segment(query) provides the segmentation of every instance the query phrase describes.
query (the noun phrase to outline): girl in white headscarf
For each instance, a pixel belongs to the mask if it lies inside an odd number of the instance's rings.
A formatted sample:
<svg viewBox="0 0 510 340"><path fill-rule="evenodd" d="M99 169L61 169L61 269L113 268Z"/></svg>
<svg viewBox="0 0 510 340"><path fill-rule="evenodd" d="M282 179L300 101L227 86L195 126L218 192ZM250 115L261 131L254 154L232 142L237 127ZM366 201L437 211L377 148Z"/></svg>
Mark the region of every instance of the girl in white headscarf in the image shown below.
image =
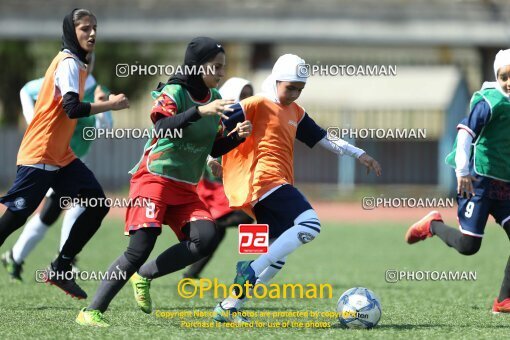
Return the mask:
<svg viewBox="0 0 510 340"><path fill-rule="evenodd" d="M233 99L237 103L242 100L253 95L254 92L253 87L250 81L242 78L236 77L232 77L225 82L223 86L219 89L220 95L221 93L222 98L229 99Z"/></svg>
<svg viewBox="0 0 510 340"><path fill-rule="evenodd" d="M470 114L460 122L454 151L447 156L446 162L454 168L457 178L457 193L459 230L445 225L439 211L433 211L410 227L405 237L407 242L411 244L436 235L447 245L454 248L462 255L474 255L480 248L485 227L490 214L502 227L510 238L510 132L510 102L508 98L510 91L510 49L499 51L495 57L494 68L497 83L490 86L484 85L481 90L474 93L470 105ZM510 259L508 260L499 295L494 301L492 309L493 313L510 313Z"/></svg>
<svg viewBox="0 0 510 340"><path fill-rule="evenodd" d="M242 209L256 218L258 224L268 224L268 234L256 235L258 241L250 245L258 244L266 253L261 255L254 261L241 261L237 263L237 275L234 282L243 288L245 284L267 283L282 269L288 255L304 244L311 242L320 232L320 224L317 214L304 196L294 187L293 162L294 143L296 139L312 147L318 144L327 149L340 155L346 154L357 159L370 170L374 170L378 176L382 172L379 164L362 150L351 145L341 139L329 140L326 136L326 131L317 125L308 115L302 107L295 103L305 86L307 78L303 74L304 60L295 55L287 54L280 57L274 65L271 75L264 81L262 95L250 97L232 106L234 112L226 113L231 118L222 122L228 127L245 119L253 122L253 132L241 146L223 157L223 177L225 192L232 208ZM239 310L242 306L244 299L229 297L216 306L213 319L220 322L247 322L239 313L231 313ZM241 288L236 295L242 297L250 292ZM240 246L250 243L248 239L241 238ZM264 245L268 239L273 242L266 250ZM239 251L254 251L250 248Z"/></svg>

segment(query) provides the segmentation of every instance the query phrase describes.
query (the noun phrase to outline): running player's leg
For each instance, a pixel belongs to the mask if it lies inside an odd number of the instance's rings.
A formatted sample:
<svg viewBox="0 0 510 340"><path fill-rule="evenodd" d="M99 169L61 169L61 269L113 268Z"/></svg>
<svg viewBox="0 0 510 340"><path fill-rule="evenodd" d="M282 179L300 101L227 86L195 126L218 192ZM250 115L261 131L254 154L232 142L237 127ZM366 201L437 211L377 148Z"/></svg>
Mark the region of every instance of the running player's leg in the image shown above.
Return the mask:
<svg viewBox="0 0 510 340"><path fill-rule="evenodd" d="M307 200L297 189L290 185L284 185L256 204L254 208L255 215L258 223L269 225L270 238L275 240L270 246L267 253L259 256L255 261L240 261L237 265L237 274L233 282L242 287L247 283L255 285L262 275L264 280L269 280L281 270L287 256L293 252L302 245L310 242L317 237L320 232L320 223L317 215ZM245 292L236 291L238 298L230 296L216 306L214 320L221 322L245 322L245 318L229 317L227 312L240 310L245 300Z"/></svg>
<svg viewBox="0 0 510 340"><path fill-rule="evenodd" d="M287 257L284 257L276 262L276 264L272 264L263 271L257 279L255 285L260 284L267 285L283 268L286 262ZM241 310L243 307L247 299L246 297L240 299L235 297L229 296L221 302L220 308L224 311L231 310ZM257 289L256 285L253 289Z"/></svg>
<svg viewBox="0 0 510 340"><path fill-rule="evenodd" d="M7 208L0 220L0 246L4 243L8 236L21 227L25 223L28 218L36 209L44 197L50 187L55 176L55 172L38 169L34 167L24 166L18 166L17 173L15 181L13 185L6 195L0 198L0 203L3 203Z"/></svg>
<svg viewBox="0 0 510 340"><path fill-rule="evenodd" d="M61 231L60 243L59 250L61 251L64 245L68 238L72 228L79 216L84 212L85 208L84 208L80 206L73 206L73 207L65 212Z"/></svg>
<svg viewBox="0 0 510 340"><path fill-rule="evenodd" d="M200 274L212 257L214 253L223 239L224 239L226 228L233 226L237 226L240 224L248 224L253 222L253 219L241 210L237 210L230 213L216 220L218 239L217 246L213 250L211 254L199 260L191 265L188 269L183 275L183 277L188 278L199 278Z"/></svg>
<svg viewBox="0 0 510 340"><path fill-rule="evenodd" d="M73 199L78 197L85 202L93 199L97 200L89 205L75 222L72 228L69 236L57 257L50 265L46 271L46 281L58 287L68 294L79 299L87 298L87 295L75 281L72 272L72 262L77 254L82 250L84 246L92 237L100 226L103 219L109 211L109 207L104 204L105 200L105 195L100 185L91 171L85 166L81 160L75 159L69 164L59 170L53 188L59 197Z"/></svg>
<svg viewBox="0 0 510 340"><path fill-rule="evenodd" d="M83 248L99 228L103 219L109 211L109 207L98 203L85 208L73 224L69 236L63 246L59 255L52 265L55 270L60 271L67 271L71 269L71 261ZM93 174L80 159L75 159L72 163L61 169L55 187L55 191L62 197L68 196L72 198L79 197L85 200L97 199L97 202L104 202L105 195L102 188Z"/></svg>
<svg viewBox="0 0 510 340"><path fill-rule="evenodd" d="M459 229L447 226L442 220L441 215L437 212L432 212L410 227L406 235L407 242L411 244L427 238L436 235L447 245L457 250L460 254L467 255L472 255L478 252L481 246L483 234L490 210L491 204L491 200L481 195L476 195L469 198L457 197Z"/></svg>
<svg viewBox="0 0 510 340"><path fill-rule="evenodd" d="M13 258L15 262L21 264L29 254L42 239L51 225L56 222L62 210L59 203L59 199L51 188L46 195L46 198L41 212L33 216L27 223L22 233L13 247L12 252Z"/></svg>
<svg viewBox="0 0 510 340"><path fill-rule="evenodd" d="M182 269L205 256L209 255L216 244L217 240L215 225L211 220L196 220L186 224L183 229L184 234L189 235L187 240L182 241L169 248L158 256L155 260L147 263L140 269L139 274L143 277L150 279L154 279Z"/></svg>
<svg viewBox="0 0 510 340"><path fill-rule="evenodd" d="M152 302L150 294L150 282L154 279L181 269L209 254L215 248L217 241L217 235L215 226L209 213L204 204L199 200L197 195L197 200L184 205L174 206L168 206L165 218L165 224L170 225L178 238L180 242L169 248L161 254L154 260L144 264L133 276L131 280L134 291L135 300L142 311L149 314L152 310Z"/></svg>
<svg viewBox="0 0 510 340"><path fill-rule="evenodd" d="M42 239L51 225L57 220L61 210L59 206L58 201L52 189L50 189L46 195L46 199L41 212L34 215L26 224L22 232L12 249L2 254L2 262L12 279L22 281L21 274L23 270L23 264L25 259L28 255Z"/></svg>
<svg viewBox="0 0 510 340"><path fill-rule="evenodd" d="M301 246L312 241L319 235L321 226L317 215L307 200L297 189L290 185L284 185L255 205L254 210L258 223L266 223L263 221L271 215L273 216L268 220L275 219L278 221L277 228L269 228L270 232L270 238L276 238L269 248L267 253L260 256L250 264L256 278L268 267L284 258Z"/></svg>
<svg viewBox="0 0 510 340"><path fill-rule="evenodd" d="M510 257L509 257L505 268L502 282L500 290L498 297L494 301L492 309L493 313L510 313ZM506 200L492 200L493 203L491 207L491 215L493 215L497 223L501 225L506 233L510 241L510 201Z"/></svg>
<svg viewBox="0 0 510 340"><path fill-rule="evenodd" d="M185 273L183 273L183 278L200 278L200 274L212 257L213 253L218 247L220 243L223 240L226 233L226 228L217 226L217 232L216 230L217 242L216 247L212 250L210 255L203 257L197 261L190 265Z"/></svg>
<svg viewBox="0 0 510 340"><path fill-rule="evenodd" d="M124 275L116 275L117 280L106 280L102 281L95 295L91 304L83 311L79 315L77 319L78 323L87 324L83 321L80 321L80 316L84 313L90 312L93 313L104 313L115 296L136 271L139 269L149 256L155 244L157 237L161 232L161 227L164 221L167 205L162 202L151 200L151 207L132 206L128 207L126 213L125 234L130 236L129 245L126 251L110 265L107 277L113 277L114 272L118 273L120 271ZM129 196L134 200L141 200L144 198ZM130 189L133 190L133 182Z"/></svg>
<svg viewBox="0 0 510 340"><path fill-rule="evenodd" d="M116 280L103 280L100 285L92 301L87 310L98 310L102 313L106 311L109 305L112 300L129 279L140 267L148 258L156 242L156 240L161 231L161 228L145 228L131 231L129 245L126 251L109 266L107 277L116 277ZM124 273L121 275L116 275L113 273Z"/></svg>

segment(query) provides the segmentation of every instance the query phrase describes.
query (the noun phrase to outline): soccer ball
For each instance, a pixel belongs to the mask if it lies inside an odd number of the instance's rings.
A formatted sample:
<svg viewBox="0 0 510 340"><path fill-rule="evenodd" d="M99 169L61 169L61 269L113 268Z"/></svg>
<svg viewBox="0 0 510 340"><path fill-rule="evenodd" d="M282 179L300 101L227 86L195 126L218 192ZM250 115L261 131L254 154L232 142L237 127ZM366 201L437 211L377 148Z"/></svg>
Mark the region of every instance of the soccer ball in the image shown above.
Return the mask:
<svg viewBox="0 0 510 340"><path fill-rule="evenodd" d="M375 327L380 320L382 311L379 299L371 290L361 287L355 287L348 290L342 294L337 303L337 311L339 315L340 324L344 327L349 328L356 328L369 329Z"/></svg>

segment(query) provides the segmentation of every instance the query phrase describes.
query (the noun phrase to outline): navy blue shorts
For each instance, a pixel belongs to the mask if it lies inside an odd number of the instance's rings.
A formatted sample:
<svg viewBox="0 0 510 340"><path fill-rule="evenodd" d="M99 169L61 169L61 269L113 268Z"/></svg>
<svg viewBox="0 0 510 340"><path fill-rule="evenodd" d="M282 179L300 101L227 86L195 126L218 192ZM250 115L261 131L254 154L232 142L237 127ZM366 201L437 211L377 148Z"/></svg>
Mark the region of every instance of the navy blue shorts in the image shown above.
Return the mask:
<svg viewBox="0 0 510 340"><path fill-rule="evenodd" d="M48 171L28 166L18 166L15 182L6 195L0 198L0 203L3 203L10 210L16 212L20 212L28 216L32 214L36 209L45 196L49 188L53 189L58 197L104 197L104 193L100 185L94 175L80 159L76 159L66 166L54 171Z"/></svg>
<svg viewBox="0 0 510 340"><path fill-rule="evenodd" d="M278 237L285 231L293 226L296 218L305 211L313 208L304 196L296 188L287 184L282 186L265 198L256 204L253 209L258 224L269 224L269 237L270 239Z"/></svg>
<svg viewBox="0 0 510 340"><path fill-rule="evenodd" d="M461 232L465 234L477 237L483 237L484 231L489 215L493 216L497 223L503 226L506 222L510 221L510 184L508 183L477 175L478 180L473 183L476 195L470 198L457 197L458 209L457 215Z"/></svg>

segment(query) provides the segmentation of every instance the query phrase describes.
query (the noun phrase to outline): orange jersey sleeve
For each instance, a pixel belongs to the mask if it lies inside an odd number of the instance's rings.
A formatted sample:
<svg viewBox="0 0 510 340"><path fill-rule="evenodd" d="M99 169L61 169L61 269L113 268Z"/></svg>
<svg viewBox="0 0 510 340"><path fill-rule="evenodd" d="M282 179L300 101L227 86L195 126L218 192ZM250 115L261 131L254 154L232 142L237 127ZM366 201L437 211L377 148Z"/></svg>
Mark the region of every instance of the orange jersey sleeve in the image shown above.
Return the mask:
<svg viewBox="0 0 510 340"><path fill-rule="evenodd" d="M70 141L76 126L76 119L69 119L62 106L63 102L62 96L56 94L55 77L55 72L60 62L67 58L72 58L72 55L62 52L60 52L54 59L46 72L44 81L34 108L34 117L25 132L18 154L17 161L17 165L30 165L43 163L62 167L68 164L77 157L70 147ZM80 68L79 81L79 96L81 101L83 99L85 82L87 75L86 70Z"/></svg>
<svg viewBox="0 0 510 340"><path fill-rule="evenodd" d="M285 183L294 184L293 162L294 144L298 124L305 114L304 109L295 103L288 106L281 105L261 96L254 96L240 102L246 119L251 121L253 125L253 131L246 141L233 150L223 156L223 180L226 194L232 208L248 208L250 204L258 199L272 188Z"/></svg>

